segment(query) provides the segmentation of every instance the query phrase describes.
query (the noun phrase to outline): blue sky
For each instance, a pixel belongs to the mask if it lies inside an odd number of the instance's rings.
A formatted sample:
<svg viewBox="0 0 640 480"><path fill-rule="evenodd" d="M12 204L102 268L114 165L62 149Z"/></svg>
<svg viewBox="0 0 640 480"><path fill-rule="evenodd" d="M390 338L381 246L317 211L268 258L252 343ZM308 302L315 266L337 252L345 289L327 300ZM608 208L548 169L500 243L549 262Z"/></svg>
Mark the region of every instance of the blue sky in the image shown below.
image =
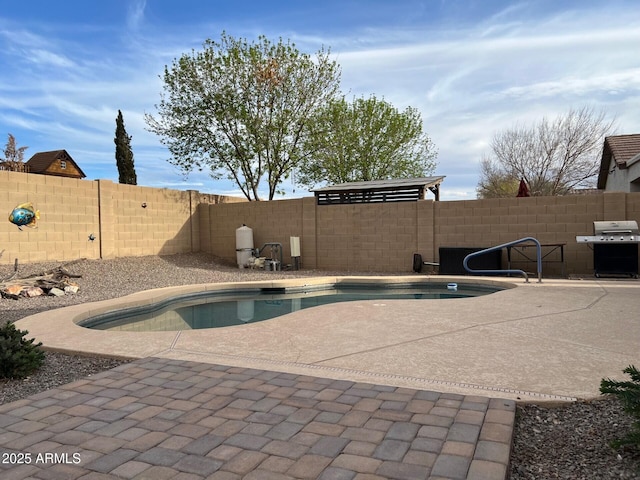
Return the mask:
<svg viewBox="0 0 640 480"><path fill-rule="evenodd" d="M246 1L242 2L194 0L112 0L107 2L26 0L6 3L0 11L0 145L5 145L8 132L14 135L19 146L28 146L24 160L41 151L66 149L90 178L118 180L113 139L118 108L122 110L132 146L139 185L241 195L234 185L197 172L185 177L167 161L169 154L155 135L145 130L144 113L154 114L163 87L159 75L174 58L201 47L206 38L217 40L223 30L232 36L253 39L262 34L273 40L290 39L302 51L312 54L327 46L342 69L341 89L351 97L375 95L403 109L409 105L420 110L425 128L439 151L437 174L446 176L440 192L443 200L474 199L480 165L495 132L565 113L571 108L589 106L616 120L617 133L640 133L640 4L637 0L579 1L536 0L517 2L469 0L413 1ZM283 184L288 196L310 195L304 188Z"/></svg>

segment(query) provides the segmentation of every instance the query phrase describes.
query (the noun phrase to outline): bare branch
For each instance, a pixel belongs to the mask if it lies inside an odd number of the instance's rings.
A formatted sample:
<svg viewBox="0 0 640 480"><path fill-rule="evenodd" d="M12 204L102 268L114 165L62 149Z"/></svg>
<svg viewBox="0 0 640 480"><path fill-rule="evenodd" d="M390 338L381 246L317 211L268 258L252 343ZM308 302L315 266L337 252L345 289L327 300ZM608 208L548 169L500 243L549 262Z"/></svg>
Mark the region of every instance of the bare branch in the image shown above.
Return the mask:
<svg viewBox="0 0 640 480"><path fill-rule="evenodd" d="M599 157L604 139L614 128L615 120L608 120L603 112L595 112L592 108L584 107L577 110L573 109L551 121L545 118L535 125L528 127L516 125L514 128L497 133L492 140L491 170L482 169L478 192L486 197L501 196L505 193L500 189L493 191L488 187L495 184L497 176L501 176L506 180L517 178L525 178L533 195L564 195L575 189L593 185L599 170Z"/></svg>

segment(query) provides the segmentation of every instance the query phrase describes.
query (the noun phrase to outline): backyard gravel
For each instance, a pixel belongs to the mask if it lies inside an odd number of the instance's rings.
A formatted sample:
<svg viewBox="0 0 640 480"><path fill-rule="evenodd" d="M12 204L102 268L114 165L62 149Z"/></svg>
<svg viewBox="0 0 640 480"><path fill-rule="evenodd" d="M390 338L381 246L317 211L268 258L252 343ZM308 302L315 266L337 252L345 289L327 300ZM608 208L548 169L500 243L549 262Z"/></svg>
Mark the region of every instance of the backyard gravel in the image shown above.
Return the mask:
<svg viewBox="0 0 640 480"><path fill-rule="evenodd" d="M511 480L569 479L573 480L614 479L640 479L640 452L632 449L613 450L609 445L610 441L620 437L631 428L632 418L623 412L620 403L612 397L588 402L579 402L552 407L531 404L518 406L511 462ZM60 297L38 297L13 300L0 298L0 321L13 321L48 309L118 297L142 290L170 286L190 284L300 277L306 276L358 274L358 272L321 272L305 270L297 271L271 272L243 270L205 254L184 254L161 257L153 256L104 260L82 260L65 264L66 270L83 276L75 280L81 288L77 294ZM119 365L123 360L108 358L75 356L47 351L45 363L39 371L24 380L0 380L0 404L11 402ZM24 276L57 267L60 263L19 265L18 274ZM14 265L1 265L0 270L0 282L13 273Z"/></svg>

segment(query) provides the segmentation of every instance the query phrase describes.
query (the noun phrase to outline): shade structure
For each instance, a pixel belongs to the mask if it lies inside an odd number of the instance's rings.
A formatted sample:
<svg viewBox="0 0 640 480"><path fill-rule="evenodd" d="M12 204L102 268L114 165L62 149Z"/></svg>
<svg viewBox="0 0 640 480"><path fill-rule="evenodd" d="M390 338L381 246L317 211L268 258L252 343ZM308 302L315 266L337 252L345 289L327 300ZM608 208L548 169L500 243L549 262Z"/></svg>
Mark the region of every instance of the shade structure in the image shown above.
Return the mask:
<svg viewBox="0 0 640 480"><path fill-rule="evenodd" d="M312 190L315 194L318 205L333 205L344 204L413 201L423 200L427 191L431 191L435 195L435 200L439 201L439 187L445 177L441 176L401 179L392 179L342 183Z"/></svg>

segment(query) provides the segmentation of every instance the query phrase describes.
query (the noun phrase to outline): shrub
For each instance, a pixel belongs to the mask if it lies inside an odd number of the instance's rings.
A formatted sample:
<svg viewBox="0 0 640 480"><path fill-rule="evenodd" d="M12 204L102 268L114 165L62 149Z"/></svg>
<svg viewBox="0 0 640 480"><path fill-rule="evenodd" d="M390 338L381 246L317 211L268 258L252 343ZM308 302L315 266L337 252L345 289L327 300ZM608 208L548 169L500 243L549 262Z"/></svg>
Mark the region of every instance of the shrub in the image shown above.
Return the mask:
<svg viewBox="0 0 640 480"><path fill-rule="evenodd" d="M27 340L23 337L28 334L28 331L22 331L17 329L13 323L7 321L4 325L0 327L0 378L6 378L13 379L26 377L41 366L44 360L44 354L40 347L42 343L34 344L34 339Z"/></svg>
<svg viewBox="0 0 640 480"><path fill-rule="evenodd" d="M632 364L622 371L630 375L632 381L614 381L610 379L602 379L600 389L601 393L615 395L621 400L625 412L635 418L631 431L623 438L612 442L612 447L617 448L628 445L640 449L640 373Z"/></svg>

